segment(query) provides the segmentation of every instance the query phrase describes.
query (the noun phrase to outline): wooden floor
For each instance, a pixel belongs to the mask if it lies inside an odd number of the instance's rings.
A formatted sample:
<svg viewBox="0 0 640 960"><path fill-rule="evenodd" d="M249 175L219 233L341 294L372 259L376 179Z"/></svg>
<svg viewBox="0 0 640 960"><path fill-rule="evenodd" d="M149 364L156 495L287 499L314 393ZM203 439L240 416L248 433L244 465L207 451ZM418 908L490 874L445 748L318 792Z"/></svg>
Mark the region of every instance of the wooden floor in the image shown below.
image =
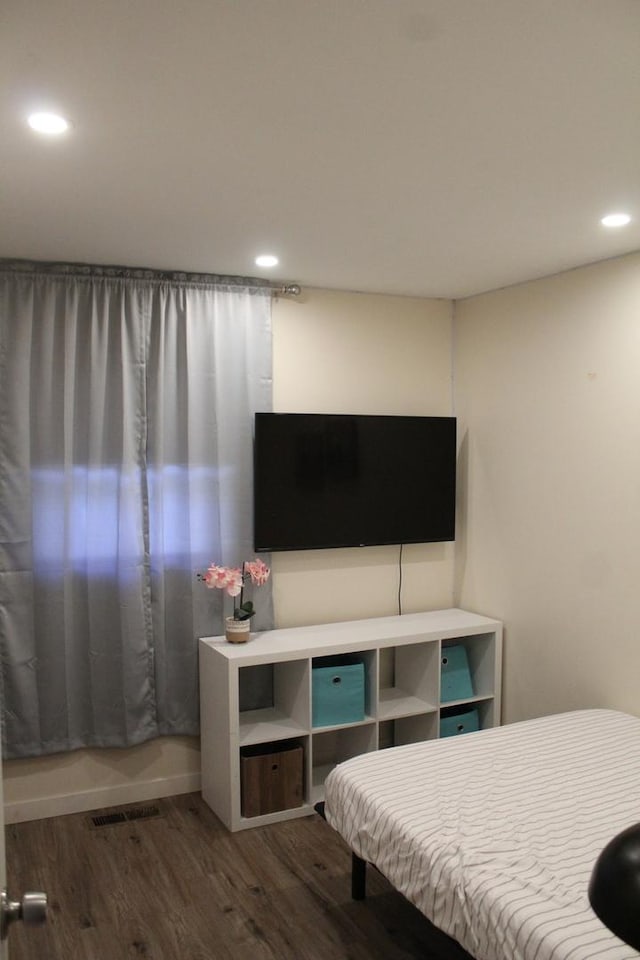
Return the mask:
<svg viewBox="0 0 640 960"><path fill-rule="evenodd" d="M115 960L144 957L148 960L460 960L467 955L441 935L373 870L369 870L367 900L355 903L350 896L350 853L332 829L317 816L230 834L196 793L158 801L160 816L95 827L92 818L97 812L7 826L8 890L15 899L28 889L43 889L49 895L49 921L45 927L29 929L17 923L10 933L10 960ZM132 808L112 808L108 813L121 812Z"/></svg>

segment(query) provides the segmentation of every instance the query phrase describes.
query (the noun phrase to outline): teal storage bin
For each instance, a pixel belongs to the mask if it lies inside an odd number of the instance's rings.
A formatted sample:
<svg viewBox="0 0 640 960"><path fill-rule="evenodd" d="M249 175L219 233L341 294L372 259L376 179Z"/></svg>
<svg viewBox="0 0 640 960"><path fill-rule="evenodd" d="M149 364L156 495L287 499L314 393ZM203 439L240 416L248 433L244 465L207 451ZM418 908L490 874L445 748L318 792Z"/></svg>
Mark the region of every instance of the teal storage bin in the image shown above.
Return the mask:
<svg viewBox="0 0 640 960"><path fill-rule="evenodd" d="M480 730L478 709L473 710L441 717L440 722L440 737L442 738L455 736Z"/></svg>
<svg viewBox="0 0 640 960"><path fill-rule="evenodd" d="M312 727L329 726L365 720L365 681L364 662L354 663L335 663L328 665L314 665L312 669Z"/></svg>
<svg viewBox="0 0 640 960"><path fill-rule="evenodd" d="M443 647L441 657L441 690L440 699L442 703L474 697L474 692L472 684L468 661L467 650L462 643Z"/></svg>

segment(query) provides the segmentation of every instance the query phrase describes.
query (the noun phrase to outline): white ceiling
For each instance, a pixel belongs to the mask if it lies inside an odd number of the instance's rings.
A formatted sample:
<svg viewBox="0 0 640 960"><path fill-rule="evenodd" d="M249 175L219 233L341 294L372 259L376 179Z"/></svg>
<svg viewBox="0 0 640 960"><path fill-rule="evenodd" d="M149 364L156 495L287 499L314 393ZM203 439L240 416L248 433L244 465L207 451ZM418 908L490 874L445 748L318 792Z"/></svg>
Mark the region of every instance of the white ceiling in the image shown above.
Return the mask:
<svg viewBox="0 0 640 960"><path fill-rule="evenodd" d="M280 254L276 279L329 288L457 298L640 249L640 0L3 0L0 11L1 166L0 256L89 262L271 277L253 265L254 255L264 251ZM38 138L25 124L26 114L36 107L58 108L74 123L71 132L56 140ZM598 223L602 215L622 209L635 216L631 226L609 232Z"/></svg>

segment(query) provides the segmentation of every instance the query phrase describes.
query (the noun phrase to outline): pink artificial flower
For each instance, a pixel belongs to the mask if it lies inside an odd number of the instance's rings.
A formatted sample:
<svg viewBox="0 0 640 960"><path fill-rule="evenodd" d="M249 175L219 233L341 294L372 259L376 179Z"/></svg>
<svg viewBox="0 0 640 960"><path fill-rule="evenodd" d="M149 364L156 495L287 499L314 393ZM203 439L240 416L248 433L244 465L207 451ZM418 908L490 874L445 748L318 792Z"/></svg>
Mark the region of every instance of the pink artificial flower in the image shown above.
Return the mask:
<svg viewBox="0 0 640 960"><path fill-rule="evenodd" d="M245 570L249 575L253 584L257 586L264 585L270 576L270 569L261 559L257 558L253 561L245 562L244 567Z"/></svg>
<svg viewBox="0 0 640 960"><path fill-rule="evenodd" d="M261 559L257 558L252 561L244 561L242 569L235 567L223 567L212 563L203 575L198 574L198 579L211 589L215 588L224 590L232 597L240 597L239 602L234 607L234 619L239 620L250 619L255 613L253 602L249 601L243 602L243 590L245 582L250 578L254 586L264 585L268 579L271 571Z"/></svg>
<svg viewBox="0 0 640 960"><path fill-rule="evenodd" d="M202 578L203 582L211 589L216 588L226 590L227 594L233 597L239 595L242 589L243 582L242 571L238 568L228 568L222 567L212 564L205 573Z"/></svg>

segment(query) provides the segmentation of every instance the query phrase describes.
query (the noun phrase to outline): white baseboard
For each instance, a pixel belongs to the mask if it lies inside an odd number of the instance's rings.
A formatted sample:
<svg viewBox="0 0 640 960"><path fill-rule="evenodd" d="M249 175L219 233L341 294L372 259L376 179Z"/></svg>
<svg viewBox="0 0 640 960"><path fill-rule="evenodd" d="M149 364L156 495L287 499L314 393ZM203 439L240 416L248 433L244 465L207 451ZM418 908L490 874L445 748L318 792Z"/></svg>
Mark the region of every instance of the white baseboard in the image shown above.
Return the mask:
<svg viewBox="0 0 640 960"><path fill-rule="evenodd" d="M146 781L138 781L109 787L92 789L79 793L44 797L31 800L6 803L4 809L5 824L10 824L94 810L101 808L148 801L165 797L200 791L201 777L199 772L172 777L162 778Z"/></svg>

